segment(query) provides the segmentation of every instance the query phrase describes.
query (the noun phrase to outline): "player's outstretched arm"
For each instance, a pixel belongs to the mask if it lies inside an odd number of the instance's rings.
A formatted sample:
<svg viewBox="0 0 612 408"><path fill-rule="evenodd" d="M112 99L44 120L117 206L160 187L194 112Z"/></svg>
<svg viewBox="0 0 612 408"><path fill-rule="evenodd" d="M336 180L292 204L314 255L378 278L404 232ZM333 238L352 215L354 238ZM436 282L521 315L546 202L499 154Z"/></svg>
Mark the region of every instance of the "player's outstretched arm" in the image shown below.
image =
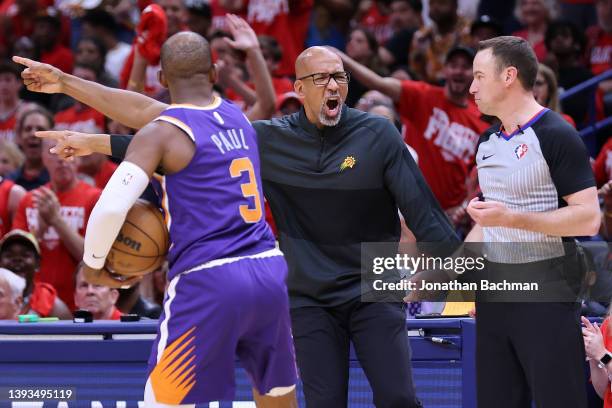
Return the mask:
<svg viewBox="0 0 612 408"><path fill-rule="evenodd" d="M226 39L229 45L234 48L245 52L250 63L252 70L253 81L255 85L255 92L257 96L257 100L247 113L248 119L252 121L258 120L269 119L272 117L275 111L276 99L271 77L266 65L257 37L255 33L245 20L235 15L228 14L227 19L228 27L234 39L232 40Z"/></svg>
<svg viewBox="0 0 612 408"><path fill-rule="evenodd" d="M382 77L362 64L361 64L354 60L344 53L332 47L326 47L337 54L342 60L345 69L350 72L352 76L360 82L367 88L377 90L389 96L395 102L399 101L401 94L401 83L398 79L390 77Z"/></svg>
<svg viewBox="0 0 612 408"><path fill-rule="evenodd" d="M28 90L36 92L49 93L64 93L89 106L109 117L131 128L140 129L156 117L168 106L139 93L108 87L67 74L49 64L45 64L26 58L14 56L13 61L27 67L22 73L22 78Z"/></svg>

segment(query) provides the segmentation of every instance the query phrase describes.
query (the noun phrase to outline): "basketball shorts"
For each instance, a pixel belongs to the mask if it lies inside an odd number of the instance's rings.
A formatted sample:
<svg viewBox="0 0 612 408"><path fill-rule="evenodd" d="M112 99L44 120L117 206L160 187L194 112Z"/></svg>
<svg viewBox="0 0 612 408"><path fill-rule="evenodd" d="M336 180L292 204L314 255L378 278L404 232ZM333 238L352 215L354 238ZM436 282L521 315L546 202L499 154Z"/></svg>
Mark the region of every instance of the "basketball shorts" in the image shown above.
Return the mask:
<svg viewBox="0 0 612 408"><path fill-rule="evenodd" d="M251 257L235 258L226 263L222 260L212 262L213 266L206 266L196 271L179 274L169 283L157 335L149 362L149 373L147 388L151 389L157 403L173 405L202 403L223 400L232 400L235 392L235 379L236 357L247 372L255 388L263 395L275 388L295 385L297 378L295 356L291 332L288 297L286 285L287 267L285 260L277 249Z"/></svg>

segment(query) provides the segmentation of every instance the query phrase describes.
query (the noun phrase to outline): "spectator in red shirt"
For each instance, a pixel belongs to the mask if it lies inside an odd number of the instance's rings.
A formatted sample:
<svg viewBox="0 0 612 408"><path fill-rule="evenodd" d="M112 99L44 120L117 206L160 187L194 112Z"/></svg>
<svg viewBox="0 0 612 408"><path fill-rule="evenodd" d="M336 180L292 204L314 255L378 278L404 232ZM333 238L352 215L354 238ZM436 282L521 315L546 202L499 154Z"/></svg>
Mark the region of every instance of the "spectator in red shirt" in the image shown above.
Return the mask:
<svg viewBox="0 0 612 408"><path fill-rule="evenodd" d="M55 130L69 130L86 133L105 133L105 119L103 115L89 106L77 101L69 108L58 112L55 116ZM94 82L97 82L97 72L95 66L83 63L78 63L75 67L73 74L80 78Z"/></svg>
<svg viewBox="0 0 612 408"><path fill-rule="evenodd" d="M89 66L95 69L98 82L106 86L113 87L118 87L118 81L105 69L106 55L107 51L105 46L97 37L83 37L77 42L75 54L75 64L77 65L81 64Z"/></svg>
<svg viewBox="0 0 612 408"><path fill-rule="evenodd" d="M526 39L531 45L539 62L543 62L547 53L546 46L544 41L547 28L549 23L557 18L559 13L558 4L557 0L518 0L516 3L515 14L516 18L526 27L511 34Z"/></svg>
<svg viewBox="0 0 612 408"><path fill-rule="evenodd" d="M15 138L16 113L21 103L19 93L22 86L22 82L20 76L21 69L13 63L9 61L0 62L0 139L7 140L13 142Z"/></svg>
<svg viewBox="0 0 612 408"><path fill-rule="evenodd" d="M15 171L23 165L25 157L19 148L15 143L4 140L0 140L0 177L4 178L10 174Z"/></svg>
<svg viewBox="0 0 612 408"><path fill-rule="evenodd" d="M121 316L121 312L115 307L119 296L118 289L110 288L105 286L89 284L84 278L82 268L82 261L77 267L74 279L75 283L74 298L74 304L79 309L86 310L92 313L94 320L119 320Z"/></svg>
<svg viewBox="0 0 612 408"><path fill-rule="evenodd" d="M277 96L294 90L293 83L289 78L278 74L278 69L283 57L283 51L277 40L273 37L267 35L257 36L269 73L270 72L274 89Z"/></svg>
<svg viewBox="0 0 612 408"><path fill-rule="evenodd" d="M34 22L34 29L32 35L32 39L34 43L41 62L44 62L55 66L59 68L64 72L71 73L73 68L74 58L70 49L61 44L60 40L61 26L61 22L59 12L55 9L50 7L40 11Z"/></svg>
<svg viewBox="0 0 612 408"><path fill-rule="evenodd" d="M206 0L186 0L185 4L187 8L187 25L190 31L196 32L206 38L208 38L211 31L212 19L211 7Z"/></svg>
<svg viewBox="0 0 612 408"><path fill-rule="evenodd" d="M168 38L181 31L188 29L187 23L188 17L187 9L183 0L157 0L156 2L165 12L167 20L167 36Z"/></svg>
<svg viewBox="0 0 612 408"><path fill-rule="evenodd" d="M609 138L605 145L603 146L596 159L593 166L594 173L598 187L602 186L612 179L612 138Z"/></svg>
<svg viewBox="0 0 612 408"><path fill-rule="evenodd" d="M12 220L17 210L20 201L26 193L25 189L12 181L0 175L0 236L1 236L11 229ZM5 146L10 146L8 141L0 141L0 159L6 150ZM8 149L12 148L17 149L14 145Z"/></svg>
<svg viewBox="0 0 612 408"><path fill-rule="evenodd" d="M594 75L598 75L612 68L612 0L597 0L596 6L598 25L591 27L587 30L587 36L589 40L589 50L588 54L589 58L590 68ZM612 112L612 79L610 79L599 83L598 92L603 101L605 109L605 114L610 115Z"/></svg>
<svg viewBox="0 0 612 408"><path fill-rule="evenodd" d="M416 150L419 158L419 167L437 199L451 217L464 207L466 198L466 180L470 169L474 163L474 156L479 135L490 126L480 119L480 114L469 93L469 89L472 79L472 68L473 50L462 47L457 47L448 52L443 71L446 81L444 87L436 86L421 82L407 80L403 81L390 77L384 78L340 53L345 67L367 87L378 90L391 97L397 107L401 120L412 131L405 133L405 142Z"/></svg>
<svg viewBox="0 0 612 408"><path fill-rule="evenodd" d="M52 129L54 125L53 116L45 109L35 104L34 107L27 109L20 113L17 128L17 142L25 156L24 165L7 177L9 178L29 191L42 185L49 181L49 174L42 161L42 153L41 140L35 136L35 131L42 131Z"/></svg>
<svg viewBox="0 0 612 408"><path fill-rule="evenodd" d="M118 165L109 160L105 155L98 153L94 153L90 155L78 158L78 170L80 174L92 179L93 185L102 190L106 185L108 181L112 176Z"/></svg>
<svg viewBox="0 0 612 408"><path fill-rule="evenodd" d="M8 269L25 279L26 283L23 293L23 303L20 314L36 314L42 317L54 316L63 319L70 319L72 315L65 303L60 300L54 287L47 283L40 282L35 279L40 265L40 248L34 236L26 231L14 230L4 236L0 244L0 267Z"/></svg>
<svg viewBox="0 0 612 408"><path fill-rule="evenodd" d="M50 183L26 194L20 203L19 208L13 221L13 228L32 232L37 238L41 247L41 265L38 280L51 284L56 288L61 299L72 309L74 305L74 281L72 277L77 265L83 254L83 238L89 216L100 194L100 190L78 179L74 162L63 161L57 156L48 151L56 144L53 140L43 139L42 144L44 165L49 170Z"/></svg>

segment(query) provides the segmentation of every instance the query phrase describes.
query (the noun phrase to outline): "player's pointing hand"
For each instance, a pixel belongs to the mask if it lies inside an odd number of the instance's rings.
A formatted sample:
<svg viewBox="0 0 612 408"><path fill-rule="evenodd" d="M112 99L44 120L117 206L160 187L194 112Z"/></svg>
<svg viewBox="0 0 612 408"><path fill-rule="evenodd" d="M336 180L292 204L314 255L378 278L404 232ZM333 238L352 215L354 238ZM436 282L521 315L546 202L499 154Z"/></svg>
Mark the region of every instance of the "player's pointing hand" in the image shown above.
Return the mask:
<svg viewBox="0 0 612 408"><path fill-rule="evenodd" d="M13 56L12 60L16 63L23 65L27 67L21 74L24 84L28 90L35 92L50 93L59 93L63 92L61 78L64 73L57 68L51 65L42 63L26 58L18 56Z"/></svg>

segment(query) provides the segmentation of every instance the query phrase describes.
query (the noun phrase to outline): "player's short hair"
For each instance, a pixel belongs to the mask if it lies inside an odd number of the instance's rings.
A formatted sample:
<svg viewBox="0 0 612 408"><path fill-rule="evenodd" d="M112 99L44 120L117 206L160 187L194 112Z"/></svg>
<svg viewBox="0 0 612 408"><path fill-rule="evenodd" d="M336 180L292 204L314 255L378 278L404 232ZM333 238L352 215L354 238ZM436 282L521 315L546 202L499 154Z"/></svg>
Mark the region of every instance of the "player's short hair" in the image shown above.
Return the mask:
<svg viewBox="0 0 612 408"><path fill-rule="evenodd" d="M538 62L535 54L531 46L528 41L522 38L511 36L500 36L479 42L478 51L482 51L487 49L491 49L492 54L496 61L497 69L498 74L504 69L511 66L516 68L518 72L518 78L524 89L528 91L532 90L537 76L538 68Z"/></svg>

